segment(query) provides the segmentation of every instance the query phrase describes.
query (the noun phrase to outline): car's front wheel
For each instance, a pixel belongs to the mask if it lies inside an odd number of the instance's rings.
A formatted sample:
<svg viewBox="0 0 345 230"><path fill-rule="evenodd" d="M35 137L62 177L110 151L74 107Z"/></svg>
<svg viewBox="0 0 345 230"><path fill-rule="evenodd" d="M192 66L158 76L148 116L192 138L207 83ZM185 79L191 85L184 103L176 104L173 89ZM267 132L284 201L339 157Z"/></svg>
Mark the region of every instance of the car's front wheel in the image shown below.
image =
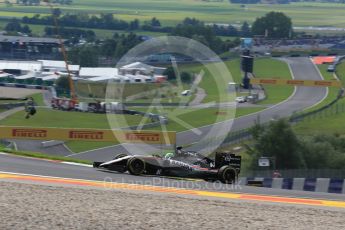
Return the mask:
<svg viewBox="0 0 345 230"><path fill-rule="evenodd" d="M128 160L127 165L128 171L133 175L140 175L144 173L145 171L145 165L146 167L144 160L143 160L139 158L135 158L135 157Z"/></svg>

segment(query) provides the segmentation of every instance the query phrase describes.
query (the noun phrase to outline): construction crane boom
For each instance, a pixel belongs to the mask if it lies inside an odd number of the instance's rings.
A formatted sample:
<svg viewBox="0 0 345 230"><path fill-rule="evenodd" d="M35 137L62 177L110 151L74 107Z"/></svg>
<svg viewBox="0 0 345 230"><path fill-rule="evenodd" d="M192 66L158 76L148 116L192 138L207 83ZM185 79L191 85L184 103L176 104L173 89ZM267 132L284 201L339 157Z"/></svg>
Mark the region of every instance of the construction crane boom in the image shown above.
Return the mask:
<svg viewBox="0 0 345 230"><path fill-rule="evenodd" d="M66 72L67 70L69 84L70 90L70 94L71 98L74 103L77 103L77 97L74 86L72 77L70 73L67 54L63 41L59 32L58 17L55 13L54 11L54 7L53 6L49 0L42 0L50 7L53 19L56 32L59 42L60 47L63 57L65 64Z"/></svg>

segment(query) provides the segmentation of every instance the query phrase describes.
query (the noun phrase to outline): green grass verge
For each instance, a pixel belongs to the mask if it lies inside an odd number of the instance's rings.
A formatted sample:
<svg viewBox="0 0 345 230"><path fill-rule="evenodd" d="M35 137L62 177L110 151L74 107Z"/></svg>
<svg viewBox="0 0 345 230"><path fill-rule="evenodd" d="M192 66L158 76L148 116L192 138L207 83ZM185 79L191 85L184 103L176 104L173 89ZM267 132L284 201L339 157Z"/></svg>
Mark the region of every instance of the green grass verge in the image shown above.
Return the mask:
<svg viewBox="0 0 345 230"><path fill-rule="evenodd" d="M307 135L309 136L319 134L334 134L345 135L345 105L344 100L336 105L333 106L329 109L323 111L309 118L305 118L302 122L298 123L293 127L296 132L301 135ZM338 105L338 110L337 108Z"/></svg>
<svg viewBox="0 0 345 230"><path fill-rule="evenodd" d="M34 100L37 106L45 106L44 99L43 100L43 95L42 93L38 93L36 94L35 94L29 96L33 97Z"/></svg>
<svg viewBox="0 0 345 230"><path fill-rule="evenodd" d="M29 119L24 119L24 111L18 112L11 116L0 121L0 125L15 126L45 127L73 128L79 128L102 129L110 129L106 114L83 113L79 112L69 112L59 111L47 109L38 109L37 114ZM113 116L122 118L116 124L112 124L113 128L127 127L138 124L141 120L141 116L122 115L118 115L114 114Z"/></svg>
<svg viewBox="0 0 345 230"><path fill-rule="evenodd" d="M182 84L181 88L177 87L174 82L161 84L146 84L136 83L138 84L130 83L125 84L119 83L110 84L104 83L92 83L83 81L76 84L76 89L78 96L78 98L84 101L94 102L96 97L100 100L104 100L105 97L109 100L124 102L129 103L146 103L151 104L154 100L161 99L155 103L172 103L187 102L192 98L183 96L180 94L183 90L190 89L190 84ZM113 92L107 95L106 92Z"/></svg>
<svg viewBox="0 0 345 230"><path fill-rule="evenodd" d="M291 74L288 65L284 62L279 60L266 58L261 58L256 60L255 59L254 68L254 73L257 78L271 78L288 79L292 79ZM276 104L286 99L293 93L294 89L293 87L282 86L278 86L264 85L265 91L267 96L265 100L259 102L259 104Z"/></svg>
<svg viewBox="0 0 345 230"><path fill-rule="evenodd" d="M204 89L207 95L203 102L205 103L210 102L226 102L229 98L227 92L228 88L227 84L218 86L215 80L216 76L212 76L206 67L199 64L197 65L185 65L180 68L184 71L187 71L193 73L199 73L202 69L205 73L202 80L199 85L200 87ZM287 64L284 62L276 59L264 58L260 58L255 60L254 67L254 72L257 78L272 78L291 79L291 74ZM266 85L265 88L267 94L267 98L258 104L275 104L280 102L288 98L293 92L293 87L279 86L270 86ZM231 74L224 77L226 82L232 82L241 83L243 75L240 68L240 59L237 58L230 61L225 62L225 64Z"/></svg>
<svg viewBox="0 0 345 230"><path fill-rule="evenodd" d="M304 112L308 112L316 110L328 104L337 98L339 92L339 88L331 87L329 87L328 90L328 94L326 98L320 103L315 106L311 107L304 111ZM325 80L335 80L335 78L332 72L327 72L328 64L323 64L321 65L317 65L317 66L320 71L320 72Z"/></svg>
<svg viewBox="0 0 345 230"><path fill-rule="evenodd" d="M41 153L30 152L22 151L17 151L6 148L0 148L0 152L8 153L11 154L19 156L30 157L42 159L46 159L53 160L70 162L86 164L92 164L92 162L85 160L76 159L67 157L55 156L45 154Z"/></svg>
<svg viewBox="0 0 345 230"><path fill-rule="evenodd" d="M201 82L199 83L199 87L205 89L206 96L202 102L204 103L213 102L223 102L232 101L229 97L228 88L227 82L233 82L232 74L228 67L227 62L225 66L223 66L222 63L212 63L210 64L204 64L206 65L198 64L191 64L183 65L179 66L181 72L183 71L188 72L192 74L199 74L203 73ZM230 73L226 73L226 71L220 73L223 67L228 68L229 72ZM217 81L216 78L222 78L222 80ZM220 76L220 74L223 75L224 76Z"/></svg>
<svg viewBox="0 0 345 230"><path fill-rule="evenodd" d="M338 66L337 64L336 70L336 73L339 79L342 83L343 87L345 87L345 61L341 62Z"/></svg>
<svg viewBox="0 0 345 230"><path fill-rule="evenodd" d="M38 109L37 114L29 119L24 119L24 111L18 112L0 121L0 125L15 126L43 127L75 128L107 129L111 128L108 123L107 116L103 114L84 113L76 112L68 112L58 111L46 109ZM118 142L84 142L70 141L65 144L74 152L79 152L102 147L118 144ZM138 116L124 115L115 115L113 116L121 117L116 124L112 124L112 128L121 127L125 127L139 124L142 118L143 117Z"/></svg>
<svg viewBox="0 0 345 230"><path fill-rule="evenodd" d="M232 108L227 108L221 109L217 108L195 109L187 109L189 108L181 109L166 109L158 113L162 114L166 114L170 122L165 126L168 131L174 131L178 132L187 130L191 128L195 128L207 125L210 125L216 122L219 122L231 119L234 117L238 117L260 111L264 108L258 107L252 107L248 108L237 108L235 112ZM162 127L156 127L154 128L150 128L150 130L162 130ZM147 111L147 109L139 108L135 110ZM187 127L184 123L188 124L191 127ZM156 110L152 111L156 113Z"/></svg>

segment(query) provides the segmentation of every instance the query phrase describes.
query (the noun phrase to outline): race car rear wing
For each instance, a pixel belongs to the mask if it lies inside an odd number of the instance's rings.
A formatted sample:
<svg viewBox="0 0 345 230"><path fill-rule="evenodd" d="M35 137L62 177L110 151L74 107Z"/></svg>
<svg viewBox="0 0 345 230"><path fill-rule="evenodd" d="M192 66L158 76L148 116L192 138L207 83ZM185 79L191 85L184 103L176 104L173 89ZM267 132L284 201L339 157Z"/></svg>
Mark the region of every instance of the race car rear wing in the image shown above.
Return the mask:
<svg viewBox="0 0 345 230"><path fill-rule="evenodd" d="M231 153L216 153L215 158L215 168L220 168L225 165L227 165L231 166L236 169L238 173L240 173L241 165L241 157Z"/></svg>

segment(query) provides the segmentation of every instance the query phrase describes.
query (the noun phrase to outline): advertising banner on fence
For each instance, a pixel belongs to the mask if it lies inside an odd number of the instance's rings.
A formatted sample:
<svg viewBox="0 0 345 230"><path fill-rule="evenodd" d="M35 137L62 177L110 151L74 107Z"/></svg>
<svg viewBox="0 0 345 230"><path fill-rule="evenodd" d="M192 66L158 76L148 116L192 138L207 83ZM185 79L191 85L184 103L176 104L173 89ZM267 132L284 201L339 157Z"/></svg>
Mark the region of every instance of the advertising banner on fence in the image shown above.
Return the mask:
<svg viewBox="0 0 345 230"><path fill-rule="evenodd" d="M67 141L71 140L76 141L89 141L108 142L131 143L161 144L176 144L176 132L163 132L149 131L117 130L107 130L85 129L50 128L17 127L0 126L0 139L18 139L41 140L58 140Z"/></svg>
<svg viewBox="0 0 345 230"><path fill-rule="evenodd" d="M326 81L322 80L318 81L308 80L298 80L278 79L270 79L256 78L252 78L251 80L250 78L250 83L252 84L281 85L300 86L322 87L338 87L340 88L342 86L340 81L335 81L337 80L331 81Z"/></svg>

